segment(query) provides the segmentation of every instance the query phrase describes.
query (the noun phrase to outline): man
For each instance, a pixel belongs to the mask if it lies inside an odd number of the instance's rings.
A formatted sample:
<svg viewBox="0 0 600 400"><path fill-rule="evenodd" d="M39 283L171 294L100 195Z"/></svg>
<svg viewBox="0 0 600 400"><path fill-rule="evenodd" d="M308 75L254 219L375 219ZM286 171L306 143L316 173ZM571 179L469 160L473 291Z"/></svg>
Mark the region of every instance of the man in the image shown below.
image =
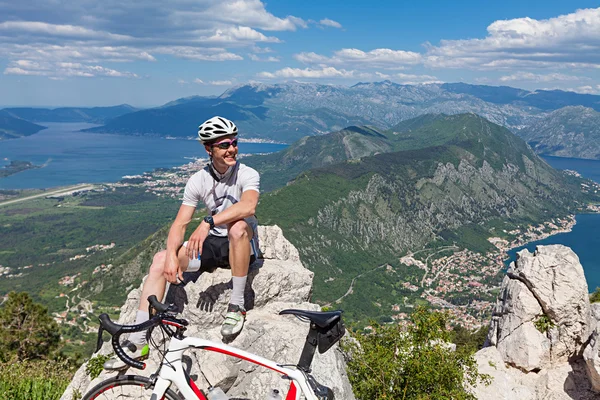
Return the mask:
<svg viewBox="0 0 600 400"><path fill-rule="evenodd" d="M234 123L224 118L216 116L201 124L198 132L199 138L210 158L210 163L190 178L186 185L182 204L169 232L166 250L156 253L144 284L135 323L139 324L149 319L147 298L154 293L160 300L164 295L167 281L173 283L183 280L183 272L204 271L227 265L231 267L233 286L230 302L220 333L226 338L231 338L240 332L245 321L244 292L249 266L258 252L257 239L257 221L254 215L259 197L259 174L253 169L237 162L237 128ZM129 339L123 346L133 358L144 358L149 354L144 332L137 332L130 335ZM185 243L183 238L199 201L205 204L208 214ZM105 369L121 369L126 365L116 358L105 362Z"/></svg>

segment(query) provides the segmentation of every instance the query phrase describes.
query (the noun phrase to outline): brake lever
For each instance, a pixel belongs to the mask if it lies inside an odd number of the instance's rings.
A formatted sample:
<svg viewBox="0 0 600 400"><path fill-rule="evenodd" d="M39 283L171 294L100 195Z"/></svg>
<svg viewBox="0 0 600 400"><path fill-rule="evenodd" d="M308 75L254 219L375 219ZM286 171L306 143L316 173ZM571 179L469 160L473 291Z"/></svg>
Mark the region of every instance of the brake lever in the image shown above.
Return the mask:
<svg viewBox="0 0 600 400"><path fill-rule="evenodd" d="M102 325L100 325L98 331L98 335L96 348L95 352L98 352L101 348L104 342L103 341L102 334L103 336L104 329Z"/></svg>

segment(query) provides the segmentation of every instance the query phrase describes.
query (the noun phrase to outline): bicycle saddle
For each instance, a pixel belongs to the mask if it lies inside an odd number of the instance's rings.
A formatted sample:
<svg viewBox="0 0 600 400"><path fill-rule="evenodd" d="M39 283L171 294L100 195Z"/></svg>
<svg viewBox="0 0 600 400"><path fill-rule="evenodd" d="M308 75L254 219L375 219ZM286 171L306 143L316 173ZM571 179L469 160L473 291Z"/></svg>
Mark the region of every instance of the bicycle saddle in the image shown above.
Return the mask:
<svg viewBox="0 0 600 400"><path fill-rule="evenodd" d="M326 328L337 322L341 318L342 310L324 312L312 311L293 309L285 309L280 312L279 315L284 315L288 314L295 315L299 317L304 318L309 320L320 328Z"/></svg>

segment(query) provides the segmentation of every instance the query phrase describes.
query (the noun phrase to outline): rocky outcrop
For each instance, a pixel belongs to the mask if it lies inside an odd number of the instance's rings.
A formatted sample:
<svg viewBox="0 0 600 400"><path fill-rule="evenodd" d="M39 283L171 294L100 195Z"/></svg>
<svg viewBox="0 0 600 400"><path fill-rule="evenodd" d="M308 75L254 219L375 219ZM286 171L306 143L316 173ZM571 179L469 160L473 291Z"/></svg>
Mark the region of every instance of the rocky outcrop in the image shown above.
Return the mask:
<svg viewBox="0 0 600 400"><path fill-rule="evenodd" d="M279 311L288 308L319 310L319 306L309 303L312 286L313 273L303 267L299 260L297 251L283 236L281 230L276 227L258 227L264 259L257 261L251 268L246 289L247 320L242 332L230 345L285 364L297 364L308 330L308 325L290 316L278 316ZM269 389L277 388L283 392L287 391L286 382L277 374L253 364L216 353L190 350L191 368L190 374L202 390L211 384L222 387L232 399L265 398ZM220 328L230 295L231 287L231 271L220 269L211 274L205 273L199 276L196 281L176 290L170 289L166 300L173 302L183 309L182 316L190 322L187 334L221 342ZM323 355L317 354L313 363L313 375L323 384L333 388L337 399L353 399L352 390L346 375L344 359L336 346ZM79 370L63 396L63 400L71 399L73 391L83 392L111 374L104 372L91 383L83 365ZM132 291L121 310L120 323L130 323L134 320L141 290L137 289ZM156 370L158 351L151 352L150 367L143 371L131 369L127 373L149 375ZM101 355L111 353L112 349L107 342L100 351Z"/></svg>
<svg viewBox="0 0 600 400"><path fill-rule="evenodd" d="M539 246L533 254L526 250L518 252L517 261L511 265L503 282L498 300L494 309L486 347L475 354L480 372L489 374L493 379L489 386L479 385L474 391L479 399L529 399L533 400L570 399L584 400L598 398L598 394L594 393L586 372L590 365L600 365L596 345L590 341L590 334L596 331L596 318L592 316L587 285L579 259L570 248L561 245ZM586 365L582 357L585 347L589 360Z"/></svg>
<svg viewBox="0 0 600 400"><path fill-rule="evenodd" d="M526 250L520 252L517 261L510 267L502 284L501 292L493 313L489 338L490 344L495 345L506 362L525 371L540 370L543 366L565 362L574 356L581 354L582 346L589 337L589 327L590 311L588 289L582 267L576 254L570 249L564 246L539 246L533 255Z"/></svg>
<svg viewBox="0 0 600 400"><path fill-rule="evenodd" d="M592 387L595 391L600 392L600 304L592 304L592 333L589 342L584 351L583 355Z"/></svg>

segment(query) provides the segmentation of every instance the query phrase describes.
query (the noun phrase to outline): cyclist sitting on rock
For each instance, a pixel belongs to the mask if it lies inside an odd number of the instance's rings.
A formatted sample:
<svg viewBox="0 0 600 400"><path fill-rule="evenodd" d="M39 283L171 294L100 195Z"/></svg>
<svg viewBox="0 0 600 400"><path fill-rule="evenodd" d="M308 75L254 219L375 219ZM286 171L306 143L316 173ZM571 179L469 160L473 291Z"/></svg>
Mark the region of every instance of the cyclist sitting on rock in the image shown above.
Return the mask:
<svg viewBox="0 0 600 400"><path fill-rule="evenodd" d="M135 323L139 324L149 319L147 298L154 293L160 300L164 295L167 281L173 283L183 280L183 272L211 271L218 267L231 266L233 288L226 316L221 329L224 338L231 338L241 331L245 320L244 293L249 266L258 253L257 239L257 220L254 215L259 197L259 175L255 170L240 163L236 159L238 153L237 138L238 130L234 123L224 118L216 116L200 125L198 135L210 158L210 163L190 178L186 185L182 204L169 232L166 250L156 253L144 284ZM123 347L132 358L145 358L149 352L144 332L132 333ZM184 244L185 231L200 200L204 203L209 213ZM125 365L118 357L105 362L105 369L122 369Z"/></svg>

